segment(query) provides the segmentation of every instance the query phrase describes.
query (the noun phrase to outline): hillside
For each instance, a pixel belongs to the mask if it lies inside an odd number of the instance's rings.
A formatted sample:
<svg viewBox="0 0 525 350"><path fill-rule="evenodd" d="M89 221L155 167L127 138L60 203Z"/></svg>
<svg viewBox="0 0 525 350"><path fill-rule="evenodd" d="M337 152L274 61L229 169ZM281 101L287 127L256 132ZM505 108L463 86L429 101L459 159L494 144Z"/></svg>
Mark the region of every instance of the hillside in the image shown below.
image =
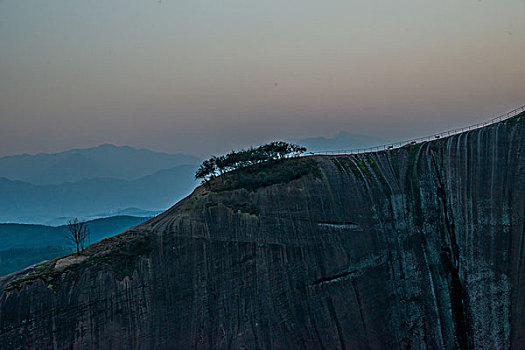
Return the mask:
<svg viewBox="0 0 525 350"><path fill-rule="evenodd" d="M0 279L0 348L109 348L142 349L177 348L318 349L521 349L525 343L525 254L522 247L525 240L525 114L487 127L436 140L389 151L357 155L306 157L230 173L196 190L165 213L122 234L90 246L84 256L55 259Z"/></svg>
<svg viewBox="0 0 525 350"><path fill-rule="evenodd" d="M56 227L41 225L13 224L0 224L0 240L2 244L0 247L0 276L13 272L44 260L70 254L75 249L65 237L69 233L66 225ZM146 218L127 216L117 216L113 217L93 220L86 223L90 231L89 243L95 243L101 240L115 235L121 232L145 221Z"/></svg>

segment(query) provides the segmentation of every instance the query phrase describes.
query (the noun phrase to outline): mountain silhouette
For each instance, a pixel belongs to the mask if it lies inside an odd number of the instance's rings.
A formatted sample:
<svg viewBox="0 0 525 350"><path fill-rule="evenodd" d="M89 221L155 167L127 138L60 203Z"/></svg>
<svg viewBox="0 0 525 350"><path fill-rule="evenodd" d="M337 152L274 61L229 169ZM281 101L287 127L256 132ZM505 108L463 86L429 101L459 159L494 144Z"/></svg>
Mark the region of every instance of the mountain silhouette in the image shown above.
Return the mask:
<svg viewBox="0 0 525 350"><path fill-rule="evenodd" d="M107 177L131 180L152 174L163 169L168 169L183 165L197 165L201 162L199 158L182 153L172 154L151 151L146 149L138 149L128 146L117 146L109 144L104 144L93 148L75 149L63 152L50 154L44 153L33 155L17 155L0 158L0 176L12 180L18 180L38 185L56 184L100 177Z"/></svg>

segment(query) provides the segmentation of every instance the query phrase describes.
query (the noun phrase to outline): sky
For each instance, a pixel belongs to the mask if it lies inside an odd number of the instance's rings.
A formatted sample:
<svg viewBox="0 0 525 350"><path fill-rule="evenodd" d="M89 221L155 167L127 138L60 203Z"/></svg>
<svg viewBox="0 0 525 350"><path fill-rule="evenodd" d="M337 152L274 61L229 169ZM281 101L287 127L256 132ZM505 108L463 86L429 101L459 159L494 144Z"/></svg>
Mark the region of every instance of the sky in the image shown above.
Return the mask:
<svg viewBox="0 0 525 350"><path fill-rule="evenodd" d="M173 153L182 152L203 156L272 140L334 135L340 131L374 136L390 140L401 140L487 120L525 103L525 0L424 1L274 0L256 1L236 0L91 0L87 1L45 0L0 0L0 156L24 153L55 152L110 143Z"/></svg>

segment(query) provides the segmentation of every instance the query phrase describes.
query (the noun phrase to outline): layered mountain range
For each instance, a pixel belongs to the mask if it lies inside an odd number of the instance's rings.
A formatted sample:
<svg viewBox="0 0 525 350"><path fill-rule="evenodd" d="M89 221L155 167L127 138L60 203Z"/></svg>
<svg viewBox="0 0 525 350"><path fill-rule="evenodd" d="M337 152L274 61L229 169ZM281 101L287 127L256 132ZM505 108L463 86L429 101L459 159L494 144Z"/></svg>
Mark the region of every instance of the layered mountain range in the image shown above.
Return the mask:
<svg viewBox="0 0 525 350"><path fill-rule="evenodd" d="M96 147L80 149L74 149L57 153L43 153L32 155L27 154L4 157L0 158L0 177L31 183L35 185L49 185L95 178L109 178L133 180L152 174L160 170L173 168L177 166L190 164L198 165L200 159L190 155L180 153L176 154L171 154L142 149L138 149L128 146L117 146L110 144L103 144Z"/></svg>
<svg viewBox="0 0 525 350"><path fill-rule="evenodd" d="M0 158L0 222L44 224L62 224L72 217L79 217L84 220L123 214L131 207L136 207L139 211L150 210L164 210L191 192L197 184L194 180L194 173L200 161L198 157L182 154L170 154L129 147L106 144L94 148L78 149L52 154L23 155Z"/></svg>
<svg viewBox="0 0 525 350"><path fill-rule="evenodd" d="M261 349L522 349L525 342L525 224L525 114L504 121L446 138L382 152L354 155L305 157L280 161L228 173L202 186L160 216L92 246L83 253L46 261L0 279L0 348L13 349L96 349L229 348Z"/></svg>

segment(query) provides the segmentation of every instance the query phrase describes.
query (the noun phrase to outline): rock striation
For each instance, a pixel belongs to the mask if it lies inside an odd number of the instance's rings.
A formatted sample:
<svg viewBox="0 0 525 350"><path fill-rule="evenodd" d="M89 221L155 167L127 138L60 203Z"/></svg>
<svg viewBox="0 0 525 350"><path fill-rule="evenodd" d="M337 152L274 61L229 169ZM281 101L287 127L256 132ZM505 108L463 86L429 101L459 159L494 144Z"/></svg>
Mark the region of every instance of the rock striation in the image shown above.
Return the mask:
<svg viewBox="0 0 525 350"><path fill-rule="evenodd" d="M255 177L245 170L227 174L195 192L153 220L87 248L86 254L47 261L0 279L0 349L160 349L164 348L231 349L523 349L525 345L525 114L506 121L446 138L389 151L347 156L320 156L292 159L258 169Z"/></svg>

